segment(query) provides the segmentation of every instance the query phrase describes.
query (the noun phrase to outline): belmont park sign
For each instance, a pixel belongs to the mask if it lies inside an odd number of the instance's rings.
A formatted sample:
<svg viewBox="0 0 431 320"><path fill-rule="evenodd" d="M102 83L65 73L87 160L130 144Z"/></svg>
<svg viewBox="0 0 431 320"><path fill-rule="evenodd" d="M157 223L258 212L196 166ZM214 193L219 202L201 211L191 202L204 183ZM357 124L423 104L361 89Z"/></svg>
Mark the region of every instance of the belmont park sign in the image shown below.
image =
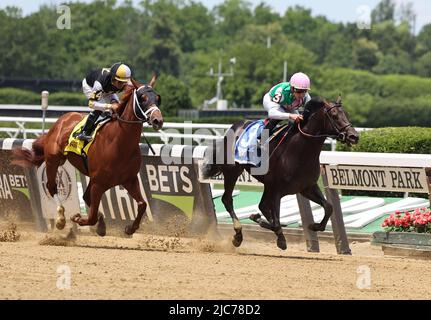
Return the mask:
<svg viewBox="0 0 431 320"><path fill-rule="evenodd" d="M365 190L414 192L421 193L427 193L429 192L426 172L424 168L410 168L388 167L358 166L330 165L326 165L325 168L328 181L329 187L335 189L344 189Z"/></svg>

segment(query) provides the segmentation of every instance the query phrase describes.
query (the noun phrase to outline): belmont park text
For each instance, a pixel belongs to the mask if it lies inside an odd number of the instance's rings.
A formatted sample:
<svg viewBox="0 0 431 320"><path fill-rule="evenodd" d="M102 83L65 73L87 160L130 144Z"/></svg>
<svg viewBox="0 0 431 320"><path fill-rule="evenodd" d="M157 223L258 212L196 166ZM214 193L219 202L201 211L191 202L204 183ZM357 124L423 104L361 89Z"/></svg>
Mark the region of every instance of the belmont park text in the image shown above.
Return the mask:
<svg viewBox="0 0 431 320"><path fill-rule="evenodd" d="M374 169L370 170L366 169L358 169L354 168L350 169L330 168L331 177L334 185L358 187L372 187L385 188L389 187L394 188L403 188L422 189L424 186L420 179L421 173L413 171L410 172L406 171L402 172L393 169L386 171L382 169Z"/></svg>

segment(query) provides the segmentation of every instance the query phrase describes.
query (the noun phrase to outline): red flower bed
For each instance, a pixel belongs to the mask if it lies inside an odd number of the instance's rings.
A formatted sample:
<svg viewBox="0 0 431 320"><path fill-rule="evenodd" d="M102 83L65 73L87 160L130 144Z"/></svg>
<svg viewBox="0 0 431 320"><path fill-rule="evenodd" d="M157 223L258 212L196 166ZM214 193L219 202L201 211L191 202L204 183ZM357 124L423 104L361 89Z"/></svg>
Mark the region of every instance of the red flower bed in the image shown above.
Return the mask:
<svg viewBox="0 0 431 320"><path fill-rule="evenodd" d="M418 209L413 212L409 212L407 211L403 213L399 211L397 211L389 217L385 219L382 225L386 232L392 231L401 232L406 232L431 233L431 213L430 209L424 208Z"/></svg>

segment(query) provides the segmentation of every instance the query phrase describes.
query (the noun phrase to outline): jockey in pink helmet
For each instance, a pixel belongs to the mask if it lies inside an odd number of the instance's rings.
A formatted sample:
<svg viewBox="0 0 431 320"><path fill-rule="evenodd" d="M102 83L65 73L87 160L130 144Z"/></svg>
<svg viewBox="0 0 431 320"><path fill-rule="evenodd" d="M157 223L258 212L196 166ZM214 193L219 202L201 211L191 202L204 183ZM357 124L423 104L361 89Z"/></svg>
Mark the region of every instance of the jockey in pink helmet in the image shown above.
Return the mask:
<svg viewBox="0 0 431 320"><path fill-rule="evenodd" d="M308 76L301 72L293 74L289 82L283 82L276 85L269 90L265 95L263 99L263 105L268 113L268 119L266 119L266 129L272 130L280 121L286 120L294 122L302 120L304 118L299 113L298 109L306 104L311 98L308 92L311 86L311 82Z"/></svg>

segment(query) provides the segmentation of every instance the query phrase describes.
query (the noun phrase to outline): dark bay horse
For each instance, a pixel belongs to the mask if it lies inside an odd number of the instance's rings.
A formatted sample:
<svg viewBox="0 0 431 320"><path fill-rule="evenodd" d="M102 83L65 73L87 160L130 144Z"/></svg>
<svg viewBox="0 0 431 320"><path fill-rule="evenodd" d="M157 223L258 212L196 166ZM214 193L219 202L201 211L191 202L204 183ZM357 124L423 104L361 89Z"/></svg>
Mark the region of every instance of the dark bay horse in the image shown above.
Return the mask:
<svg viewBox="0 0 431 320"><path fill-rule="evenodd" d="M277 247L286 250L286 241L280 223L280 201L283 196L298 193L323 207L325 212L324 217L320 223L315 223L308 226L312 231L324 231L333 210L331 205L324 197L317 183L320 173L320 167L319 156L326 137L333 137L350 145L358 142L359 138L358 134L351 124L342 106L340 98L334 104L319 98L314 98L306 104L303 114L304 118L303 122L298 122L287 135L280 139L274 139L269 143L268 154L269 161L267 173L262 175L253 175L251 165L239 164L232 159L234 145L241 133L251 122L246 120L235 123L230 129L230 133L211 150L203 169L204 178L214 177L222 173L224 177L224 193L222 197L222 202L232 218L235 232L232 242L237 248L242 242L242 227L234 211L232 193L237 180L243 170L247 170L260 182L264 184L264 191L258 207L267 220L262 219L260 214L254 214L249 217L261 226L274 231L277 237ZM216 162L222 153L223 163Z"/></svg>
<svg viewBox="0 0 431 320"><path fill-rule="evenodd" d="M47 133L35 140L30 151L26 149L14 149L14 163L23 166L39 166L46 161L47 183L47 189L57 203L57 218L56 225L58 229L63 229L66 222L63 207L57 193L56 177L58 168L67 160L82 173L90 177L89 183L83 197L90 209L87 218L81 217L79 212L70 219L81 226L94 225L99 221L96 232L103 237L107 231L102 215L98 215L98 209L101 198L105 191L117 185L122 185L138 204L138 214L132 225L128 225L125 230L126 234L132 235L139 227L141 219L146 210L147 205L142 196L137 175L141 165L141 155L139 145L143 123L148 122L156 131L163 127L163 118L159 107L161 98L153 89L156 82L156 76L153 77L148 85L143 85L132 78L132 84L127 87L119 104L114 105L113 119L104 125L97 133L94 141L88 152L88 165L86 166L81 156L71 152L66 155L62 154L68 142L69 137L75 126L85 115L80 113L72 112L62 115L50 129Z"/></svg>

